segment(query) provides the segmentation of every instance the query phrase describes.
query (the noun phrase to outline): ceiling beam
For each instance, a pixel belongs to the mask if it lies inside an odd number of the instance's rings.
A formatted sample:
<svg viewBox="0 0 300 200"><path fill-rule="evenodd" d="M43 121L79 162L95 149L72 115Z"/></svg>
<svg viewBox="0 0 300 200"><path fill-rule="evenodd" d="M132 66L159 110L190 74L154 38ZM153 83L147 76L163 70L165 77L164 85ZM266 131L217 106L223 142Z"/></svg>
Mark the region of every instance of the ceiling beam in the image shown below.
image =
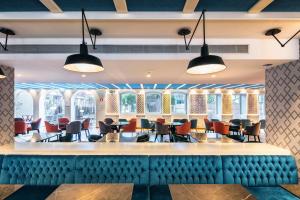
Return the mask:
<svg viewBox="0 0 300 200"><path fill-rule="evenodd" d="M192 13L194 12L196 8L198 3L199 3L199 0L186 0L183 10L183 13Z"/></svg>
<svg viewBox="0 0 300 200"><path fill-rule="evenodd" d="M249 9L248 12L251 13L256 14L254 13L259 13L263 10L275 0L258 0L256 4Z"/></svg>
<svg viewBox="0 0 300 200"><path fill-rule="evenodd" d="M127 7L126 0L113 0L117 13L127 13L128 11Z"/></svg>
<svg viewBox="0 0 300 200"><path fill-rule="evenodd" d="M48 8L50 12L55 13L61 13L63 12L59 6L58 6L54 0L40 0L40 1L44 6Z"/></svg>

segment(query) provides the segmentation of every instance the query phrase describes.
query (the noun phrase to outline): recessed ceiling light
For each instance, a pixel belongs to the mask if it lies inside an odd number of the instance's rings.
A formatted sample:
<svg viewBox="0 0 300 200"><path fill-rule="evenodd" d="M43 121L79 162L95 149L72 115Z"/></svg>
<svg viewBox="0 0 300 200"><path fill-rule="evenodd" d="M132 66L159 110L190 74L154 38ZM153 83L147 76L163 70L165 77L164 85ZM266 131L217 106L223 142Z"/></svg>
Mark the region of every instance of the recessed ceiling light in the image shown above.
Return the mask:
<svg viewBox="0 0 300 200"><path fill-rule="evenodd" d="M22 74L18 74L15 76L19 77L22 77Z"/></svg>
<svg viewBox="0 0 300 200"><path fill-rule="evenodd" d="M211 77L214 78L217 76L214 74L212 74Z"/></svg>
<svg viewBox="0 0 300 200"><path fill-rule="evenodd" d="M151 72L148 72L146 75L147 78L150 78L151 76Z"/></svg>
<svg viewBox="0 0 300 200"><path fill-rule="evenodd" d="M82 74L81 77L84 78L87 76L84 74Z"/></svg>

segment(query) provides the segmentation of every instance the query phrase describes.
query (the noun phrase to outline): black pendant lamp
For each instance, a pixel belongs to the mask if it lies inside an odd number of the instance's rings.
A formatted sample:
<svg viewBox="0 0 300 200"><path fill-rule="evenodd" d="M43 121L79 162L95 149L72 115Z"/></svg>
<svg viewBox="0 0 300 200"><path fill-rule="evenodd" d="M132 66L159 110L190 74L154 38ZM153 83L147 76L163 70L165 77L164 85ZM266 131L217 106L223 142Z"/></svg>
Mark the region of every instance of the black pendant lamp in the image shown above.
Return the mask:
<svg viewBox="0 0 300 200"><path fill-rule="evenodd" d="M0 79L2 79L6 78L6 76L0 66Z"/></svg>
<svg viewBox="0 0 300 200"><path fill-rule="evenodd" d="M83 8L82 10L82 43L80 46L80 52L79 54L75 54L68 56L65 63L64 68L71 71L82 72L88 73L91 72L100 72L104 70L104 68L100 59L92 55L88 54L88 49L84 36L84 23L86 24L93 47L93 49L95 49L96 37L101 35L102 34L100 30L95 28L91 29L90 30ZM94 36L94 40L93 41L92 35Z"/></svg>
<svg viewBox="0 0 300 200"><path fill-rule="evenodd" d="M201 56L195 58L190 61L188 66L187 69L187 73L192 74L207 74L214 73L222 71L226 69L226 66L222 58L218 56L214 55L209 55L209 51L208 46L206 43L205 21L205 14L206 10L203 10L200 17L199 18L196 25L191 37L188 43L186 41L186 36L190 34L192 32L187 28L183 28L178 31L178 35L184 36L185 46L186 46L186 50L189 50L189 47L192 40L200 22L203 16L203 45L201 48Z"/></svg>

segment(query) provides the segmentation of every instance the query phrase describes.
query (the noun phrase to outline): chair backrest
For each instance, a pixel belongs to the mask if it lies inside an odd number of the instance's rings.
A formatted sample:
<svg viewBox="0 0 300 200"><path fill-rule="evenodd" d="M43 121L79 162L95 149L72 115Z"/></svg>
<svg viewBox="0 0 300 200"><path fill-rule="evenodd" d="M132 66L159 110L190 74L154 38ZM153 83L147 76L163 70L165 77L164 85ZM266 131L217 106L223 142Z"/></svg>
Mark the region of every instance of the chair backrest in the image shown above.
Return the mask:
<svg viewBox="0 0 300 200"><path fill-rule="evenodd" d="M100 133L104 135L110 132L112 132L111 127L111 126L106 124L102 121L99 121L99 125Z"/></svg>
<svg viewBox="0 0 300 200"><path fill-rule="evenodd" d="M232 119L231 118L230 123L237 125L240 125L241 124L241 120L239 119Z"/></svg>
<svg viewBox="0 0 300 200"><path fill-rule="evenodd" d="M47 121L44 121L46 130L47 133L56 132L58 132L59 131L58 126L59 125L56 125L52 124Z"/></svg>
<svg viewBox="0 0 300 200"><path fill-rule="evenodd" d="M32 130L39 129L41 121L41 118L40 118L35 121L31 122L31 126Z"/></svg>
<svg viewBox="0 0 300 200"><path fill-rule="evenodd" d="M151 128L151 125L148 119L141 119L141 128Z"/></svg>
<svg viewBox="0 0 300 200"><path fill-rule="evenodd" d="M192 119L190 120L191 124L191 129L196 129L197 127L197 119Z"/></svg>
<svg viewBox="0 0 300 200"><path fill-rule="evenodd" d="M82 123L82 129L89 129L90 125L90 118L86 118Z"/></svg>
<svg viewBox="0 0 300 200"><path fill-rule="evenodd" d="M165 124L165 119L163 118L157 118L156 122L160 122L161 124Z"/></svg>
<svg viewBox="0 0 300 200"><path fill-rule="evenodd" d="M204 118L205 129L208 130L212 129L211 128L211 124L210 121L206 118Z"/></svg>
<svg viewBox="0 0 300 200"><path fill-rule="evenodd" d="M262 120L258 121L260 122L260 129L265 129L266 124L266 120Z"/></svg>
<svg viewBox="0 0 300 200"><path fill-rule="evenodd" d="M229 134L229 126L227 126L222 122L213 122L213 124L214 132L225 135Z"/></svg>
<svg viewBox="0 0 300 200"><path fill-rule="evenodd" d="M180 122L181 119L173 119L173 122Z"/></svg>
<svg viewBox="0 0 300 200"><path fill-rule="evenodd" d="M170 128L166 125L164 125L160 122L156 122L156 134L168 134L169 132L168 128Z"/></svg>
<svg viewBox="0 0 300 200"><path fill-rule="evenodd" d="M183 125L176 127L177 134L185 135L189 133L190 133L191 127L191 122L185 122Z"/></svg>
<svg viewBox="0 0 300 200"><path fill-rule="evenodd" d="M188 119L180 119L180 121L178 122L183 123L188 122Z"/></svg>
<svg viewBox="0 0 300 200"><path fill-rule="evenodd" d="M59 124L68 124L70 121L68 118L64 117L63 118L59 118L58 121Z"/></svg>
<svg viewBox="0 0 300 200"><path fill-rule="evenodd" d="M251 126L251 121L248 119L241 119L241 122L242 128L246 128L246 126Z"/></svg>
<svg viewBox="0 0 300 200"><path fill-rule="evenodd" d="M16 136L18 134L25 134L27 131L27 127L25 122L24 120L22 121L16 121L15 124L15 132Z"/></svg>
<svg viewBox="0 0 300 200"><path fill-rule="evenodd" d="M117 121L122 122L128 122L128 120L127 119L123 119L121 118Z"/></svg>
<svg viewBox="0 0 300 200"><path fill-rule="evenodd" d="M105 124L110 125L115 121L111 118L105 118L104 121Z"/></svg>
<svg viewBox="0 0 300 200"><path fill-rule="evenodd" d="M150 137L147 133L146 135L138 136L137 141L138 142L149 142Z"/></svg>
<svg viewBox="0 0 300 200"><path fill-rule="evenodd" d="M15 118L15 122L18 121L26 121L22 118Z"/></svg>
<svg viewBox="0 0 300 200"><path fill-rule="evenodd" d="M130 120L128 125L123 126L123 132L136 132L136 118L135 120L134 118Z"/></svg>
<svg viewBox="0 0 300 200"><path fill-rule="evenodd" d="M66 129L66 133L72 134L76 134L81 132L81 122L79 121L73 121L67 125Z"/></svg>

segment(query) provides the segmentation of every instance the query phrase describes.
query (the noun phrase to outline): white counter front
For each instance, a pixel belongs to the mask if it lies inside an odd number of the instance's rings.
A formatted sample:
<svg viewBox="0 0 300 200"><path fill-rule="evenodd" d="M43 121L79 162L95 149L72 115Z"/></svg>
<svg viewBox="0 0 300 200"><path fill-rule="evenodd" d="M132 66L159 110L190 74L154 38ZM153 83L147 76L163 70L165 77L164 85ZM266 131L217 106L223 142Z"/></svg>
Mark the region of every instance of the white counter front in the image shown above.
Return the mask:
<svg viewBox="0 0 300 200"><path fill-rule="evenodd" d="M291 155L289 150L277 147L269 144L259 143L186 143L87 143L81 142L83 143L17 143L0 146L0 154L8 155L12 155L16 154L21 155Z"/></svg>

